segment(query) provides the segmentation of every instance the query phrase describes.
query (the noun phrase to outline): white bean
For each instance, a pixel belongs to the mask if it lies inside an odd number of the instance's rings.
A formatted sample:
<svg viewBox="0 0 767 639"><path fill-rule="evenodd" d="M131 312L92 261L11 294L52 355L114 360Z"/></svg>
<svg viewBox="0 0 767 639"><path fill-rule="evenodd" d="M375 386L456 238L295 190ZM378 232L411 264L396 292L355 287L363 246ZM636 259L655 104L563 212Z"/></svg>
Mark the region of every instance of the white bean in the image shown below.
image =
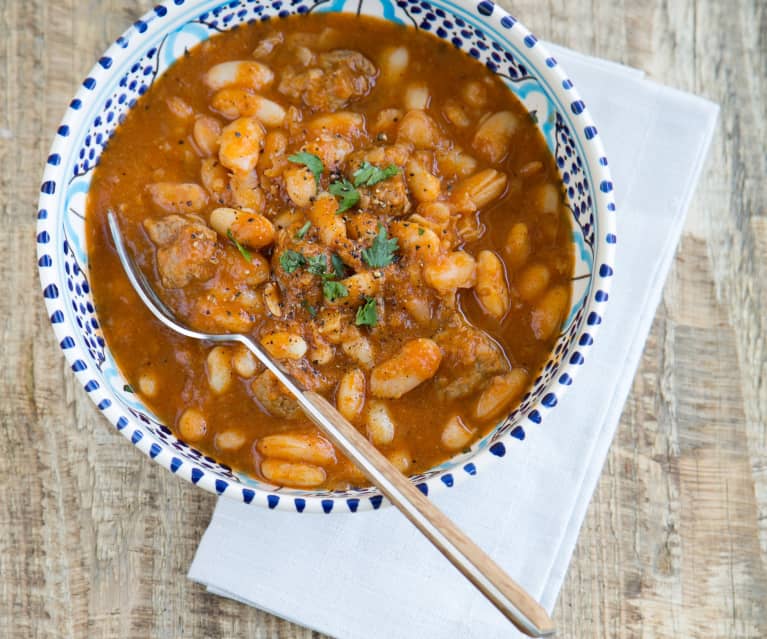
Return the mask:
<svg viewBox="0 0 767 639"><path fill-rule="evenodd" d="M494 252L487 250L481 250L477 257L477 282L475 286L475 291L480 304L485 312L499 322L508 312L510 305L510 297L503 264L499 257Z"/></svg>
<svg viewBox="0 0 767 639"><path fill-rule="evenodd" d="M422 110L410 110L405 115L401 121L398 128L398 141L402 141L412 143L416 148L423 149L432 149L436 147L441 140L441 136L439 128L434 120Z"/></svg>
<svg viewBox="0 0 767 639"><path fill-rule="evenodd" d="M563 286L554 286L546 292L536 304L532 312L531 319L531 324L535 337L540 340L544 340L550 338L560 327L564 318L569 298L569 291Z"/></svg>
<svg viewBox="0 0 767 639"><path fill-rule="evenodd" d="M401 448L388 454L387 458L400 472L405 473L409 470L411 462L411 457L410 453L407 449Z"/></svg>
<svg viewBox="0 0 767 639"><path fill-rule="evenodd" d="M412 258L424 263L432 262L439 256L441 243L439 237L431 228L412 221L402 221L398 220L391 223L389 228L390 234L398 239L400 248Z"/></svg>
<svg viewBox="0 0 767 639"><path fill-rule="evenodd" d="M423 164L415 159L409 159L405 167L406 179L411 195L419 202L432 202L439 198L441 191L441 182L439 178L431 173Z"/></svg>
<svg viewBox="0 0 767 639"><path fill-rule="evenodd" d="M283 173L283 177L287 194L296 206L303 207L308 206L317 195L317 183L315 177L307 167L303 166L291 165Z"/></svg>
<svg viewBox="0 0 767 639"><path fill-rule="evenodd" d="M347 289L347 295L343 297L339 297L332 301L326 299L326 303L332 306L358 307L368 298L375 296L379 287L379 281L375 276L372 271L367 271L354 274L344 279L339 282Z"/></svg>
<svg viewBox="0 0 767 639"><path fill-rule="evenodd" d="M185 214L198 212L205 207L208 201L208 194L200 185L193 183L158 182L150 184L146 187L154 204L165 211L171 213Z"/></svg>
<svg viewBox="0 0 767 639"><path fill-rule="evenodd" d="M437 154L437 160L439 168L442 174L449 177L465 178L476 172L477 166L477 160L457 147L445 152Z"/></svg>
<svg viewBox="0 0 767 639"><path fill-rule="evenodd" d="M276 284L271 281L264 286L263 294L264 302L269 312L273 317L282 317L281 296L279 290Z"/></svg>
<svg viewBox="0 0 767 639"><path fill-rule="evenodd" d="M425 83L419 83L411 83L405 90L404 101L404 105L405 109L410 110L417 109L424 110L429 107L430 97L430 93L428 87Z"/></svg>
<svg viewBox="0 0 767 639"><path fill-rule="evenodd" d="M261 344L272 356L278 359L291 359L296 360L300 359L306 354L308 347L306 341L299 335L287 332L275 332L266 335L261 338Z"/></svg>
<svg viewBox="0 0 767 639"><path fill-rule="evenodd" d="M228 347L222 346L215 346L208 354L206 361L206 371L208 380L208 384L212 391L217 394L223 394L230 386L232 379L231 354Z"/></svg>
<svg viewBox="0 0 767 639"><path fill-rule="evenodd" d="M471 124L471 120L462 107L455 100L449 99L446 102L443 108L443 113L448 120L457 127L464 128Z"/></svg>
<svg viewBox="0 0 767 639"><path fill-rule="evenodd" d="M372 128L372 133L377 134L392 128L403 116L403 111L395 108L388 108L380 111L377 116L374 124Z"/></svg>
<svg viewBox="0 0 767 639"><path fill-rule="evenodd" d="M211 212L210 219L210 226L225 238L231 236L240 243L255 249L259 249L273 243L275 232L274 226L270 220L259 213L248 211L243 211L226 207L220 207Z"/></svg>
<svg viewBox="0 0 767 639"><path fill-rule="evenodd" d="M286 117L286 111L281 105L250 90L242 88L231 87L220 90L213 97L211 101L212 108L226 118L232 120L242 117L255 117L267 127L278 127L282 125Z"/></svg>
<svg viewBox="0 0 767 639"><path fill-rule="evenodd" d="M305 124L307 138L312 138L326 134L333 136L341 136L347 138L352 138L361 135L365 133L365 119L361 114L350 111L338 111L338 112L321 115L314 118Z"/></svg>
<svg viewBox="0 0 767 639"><path fill-rule="evenodd" d="M482 83L476 80L466 82L461 91L461 95L466 104L475 108L481 108L487 103L487 89Z"/></svg>
<svg viewBox="0 0 767 639"><path fill-rule="evenodd" d="M413 294L404 299L403 304L410 315L415 321L424 326L427 326L431 324L432 316L432 310L429 301L425 297Z"/></svg>
<svg viewBox="0 0 767 639"><path fill-rule="evenodd" d="M192 136L197 147L203 156L207 157L217 155L219 147L218 140L220 136L222 128L218 120L209 116L201 116L195 120L193 127Z"/></svg>
<svg viewBox="0 0 767 639"><path fill-rule="evenodd" d="M561 200L561 196L558 188L549 182L538 187L534 195L538 207L541 213L556 213L559 207Z"/></svg>
<svg viewBox="0 0 767 639"><path fill-rule="evenodd" d="M206 85L215 91L228 86L235 85L245 86L258 90L268 87L274 81L274 74L268 66L256 61L228 61L216 65L209 69L203 78Z"/></svg>
<svg viewBox="0 0 767 639"><path fill-rule="evenodd" d="M326 478L326 473L323 468L310 464L299 462L290 462L276 459L266 458L261 463L261 472L267 480L279 485L286 485L300 487L314 487L318 486L324 482Z"/></svg>
<svg viewBox="0 0 767 639"><path fill-rule="evenodd" d="M252 377L260 370L261 366L259 362L250 350L242 346L237 346L232 357L232 364L235 372L241 377L246 379Z"/></svg>
<svg viewBox="0 0 767 639"><path fill-rule="evenodd" d="M215 444L218 449L222 451L234 451L240 449L246 442L246 436L241 431L234 429L228 429L217 434L215 438Z"/></svg>
<svg viewBox="0 0 767 639"><path fill-rule="evenodd" d="M388 82L396 82L400 80L402 76L406 71L409 63L409 53L407 47L401 47L390 48L386 49L383 53L380 66L382 78Z"/></svg>
<svg viewBox="0 0 767 639"><path fill-rule="evenodd" d="M219 161L217 157L209 157L203 159L201 163L201 181L203 185L210 193L218 204L227 203L229 195L227 191L229 174L227 170Z"/></svg>
<svg viewBox="0 0 767 639"><path fill-rule="evenodd" d="M506 253L508 265L513 269L520 268L528 259L531 252L531 244L528 226L524 222L514 223L507 235L504 249Z"/></svg>
<svg viewBox="0 0 767 639"><path fill-rule="evenodd" d="M476 429L473 429L466 425L460 415L453 415L447 422L443 428L441 436L441 442L444 447L453 450L458 450L465 447L476 433Z"/></svg>
<svg viewBox="0 0 767 639"><path fill-rule="evenodd" d="M385 445L392 442L395 434L395 426L386 404L378 400L370 400L366 416L367 433L370 440L374 445L379 446Z"/></svg>
<svg viewBox="0 0 767 639"><path fill-rule="evenodd" d="M262 437L257 444L257 450L265 457L269 457L292 461L306 462L322 466L332 464L336 461L335 449L331 443L317 434L299 433L281 433Z"/></svg>
<svg viewBox="0 0 767 639"><path fill-rule="evenodd" d="M182 98L178 96L173 96L167 99L166 103L171 113L176 117L182 120L188 120L193 116L194 112L191 106Z"/></svg>
<svg viewBox="0 0 767 639"><path fill-rule="evenodd" d="M196 442L202 439L205 435L207 431L207 424L204 415L198 410L194 408L188 408L183 412L178 421L178 427L180 438L187 442Z"/></svg>
<svg viewBox="0 0 767 639"><path fill-rule="evenodd" d="M263 191L260 187L259 177L256 170L254 169L247 172L234 172L230 175L229 182L229 189L231 193L231 201L233 205L240 209L247 210L250 212L260 212L265 210L266 199Z"/></svg>
<svg viewBox="0 0 767 639"><path fill-rule="evenodd" d="M332 344L340 344L344 341L354 339L360 336L359 330L355 329L347 328L346 323L348 321L340 310L336 308L323 308L318 314L316 320L318 331L322 336Z"/></svg>
<svg viewBox="0 0 767 639"><path fill-rule="evenodd" d="M481 124L475 134L472 145L477 152L483 155L492 163L499 163L508 153L511 140L518 127L518 118L510 111L502 111L492 115Z"/></svg>
<svg viewBox="0 0 767 639"><path fill-rule="evenodd" d="M367 338L360 334L359 331L353 332L349 331L352 335L344 335L344 339L341 344L342 349L347 356L355 360L365 368L368 369L374 364L374 355L372 346Z"/></svg>
<svg viewBox="0 0 767 639"><path fill-rule="evenodd" d="M353 369L345 374L340 380L336 394L336 404L339 411L347 420L352 421L356 420L361 415L365 401L365 392L366 382L364 373L359 369Z"/></svg>
<svg viewBox="0 0 767 639"><path fill-rule="evenodd" d="M485 169L466 178L457 183L452 191L450 199L460 213L473 212L486 206L501 196L507 185L507 175L494 169Z"/></svg>
<svg viewBox="0 0 767 639"><path fill-rule="evenodd" d="M424 338L418 338L405 343L401 349L390 359L376 366L371 373L370 382L371 395L382 398L398 398L434 376L442 360L442 353L439 347L434 341Z"/></svg>
<svg viewBox="0 0 767 639"><path fill-rule="evenodd" d="M546 264L538 263L533 263L526 267L516 275L516 289L521 299L527 302L531 302L540 297L547 288L551 278L551 271Z"/></svg>
<svg viewBox="0 0 767 639"><path fill-rule="evenodd" d="M522 368L517 368L506 374L494 377L482 392L475 406L474 415L478 420L483 421L497 416L503 411L508 408L513 401L522 395L527 385L529 379L527 374Z"/></svg>
<svg viewBox="0 0 767 639"><path fill-rule="evenodd" d="M224 166L232 171L246 173L255 168L259 158L264 135L263 127L257 119L248 117L243 117L232 122L223 129L219 141L219 159Z"/></svg>
<svg viewBox="0 0 767 639"><path fill-rule="evenodd" d="M159 391L159 383L156 375L152 372L146 371L139 376L138 387L139 392L146 396L151 398L156 396Z"/></svg>
<svg viewBox="0 0 767 639"><path fill-rule="evenodd" d="M455 251L435 261L424 266L423 271L424 280L430 286L442 294L446 294L458 288L471 288L476 282L476 262L471 255L463 251Z"/></svg>

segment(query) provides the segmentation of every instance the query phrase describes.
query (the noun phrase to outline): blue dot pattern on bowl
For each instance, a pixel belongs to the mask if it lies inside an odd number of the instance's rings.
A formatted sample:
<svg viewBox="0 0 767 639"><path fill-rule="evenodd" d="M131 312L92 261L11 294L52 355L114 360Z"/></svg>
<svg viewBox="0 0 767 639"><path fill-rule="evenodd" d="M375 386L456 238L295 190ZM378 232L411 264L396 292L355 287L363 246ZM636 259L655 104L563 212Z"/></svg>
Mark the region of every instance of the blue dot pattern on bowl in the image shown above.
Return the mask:
<svg viewBox="0 0 767 639"><path fill-rule="evenodd" d="M525 439L525 427L541 424L544 413L558 405L558 395L572 384L572 377L585 360L583 353L593 342L593 331L602 321L602 310L613 273L610 256L616 237L610 227L602 238L595 218L598 201L614 216L613 185L605 168L595 186L592 171L608 165L599 145L599 134L569 79L542 74L529 56L542 45L513 18L489 0L459 4L450 0L319 0L202 2L187 6L184 0L172 0L159 5L138 21L100 58L70 106L47 161L38 214L38 265L51 323L76 375L99 408L138 448L177 474L211 491L270 508L331 513L337 500L345 501L344 513L379 508L383 499L375 488L343 491L304 491L276 488L238 473L208 457L179 439L143 407L119 374L101 334L88 283L84 227L85 198L93 171L107 142L129 110L162 72L189 48L218 32L243 24L299 13L334 11L359 11L425 30L463 50L503 78L531 112L555 157L565 186L572 215L576 262L572 308L551 356L531 390L512 414L466 453L412 478L422 491L453 486L459 477L477 475L481 458L506 456L507 446ZM601 151L598 163L586 165L587 144ZM537 66L558 71L556 58L545 56ZM599 246L610 248L600 255Z"/></svg>

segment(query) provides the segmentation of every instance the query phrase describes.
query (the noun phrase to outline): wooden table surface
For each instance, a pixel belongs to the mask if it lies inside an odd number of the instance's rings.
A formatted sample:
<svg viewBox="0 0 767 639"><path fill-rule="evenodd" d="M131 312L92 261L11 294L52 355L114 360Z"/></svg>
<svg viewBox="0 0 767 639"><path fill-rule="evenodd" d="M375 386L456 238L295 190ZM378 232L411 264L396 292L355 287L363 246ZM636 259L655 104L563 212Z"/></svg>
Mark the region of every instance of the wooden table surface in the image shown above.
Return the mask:
<svg viewBox="0 0 767 639"><path fill-rule="evenodd" d="M658 81L708 97L722 105L720 125L619 430L588 513L555 614L561 637L680 638L767 638L767 230L767 4L762 0L523 0L504 3L542 38L643 69ZM124 28L155 3L151 0L0 0L3 41L0 47L0 166L0 342L4 361L0 373L0 637L241 637L293 639L315 637L314 633L248 607L210 595L184 577L216 500L140 456L98 413L65 365L44 312L36 271L34 229L39 180L54 129L76 87L102 51Z"/></svg>

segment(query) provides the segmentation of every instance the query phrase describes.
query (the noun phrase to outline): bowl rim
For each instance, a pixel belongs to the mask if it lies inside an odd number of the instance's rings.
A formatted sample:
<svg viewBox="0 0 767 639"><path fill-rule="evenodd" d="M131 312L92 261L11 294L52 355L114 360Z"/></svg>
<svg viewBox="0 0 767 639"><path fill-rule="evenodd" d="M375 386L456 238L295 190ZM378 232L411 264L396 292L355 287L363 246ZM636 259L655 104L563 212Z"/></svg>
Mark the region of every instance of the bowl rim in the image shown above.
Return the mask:
<svg viewBox="0 0 767 639"><path fill-rule="evenodd" d="M54 333L77 380L97 407L127 440L161 466L211 493L251 504L295 512L358 512L377 509L390 503L375 489L361 496L350 497L339 491L297 496L278 488L270 492L264 488L216 479L211 472L202 472L192 460L174 466L175 455L145 437L142 424L126 417L110 391L104 387L89 388L93 375L89 370L89 357L72 338L70 333L79 331L66 318L57 320L61 306L58 288L63 286L56 270L50 268L55 250L49 249L50 231L59 223L59 215L48 216L48 210L61 208L55 203L64 196L64 164L60 157L75 150L67 140L70 130L90 126L80 105L94 101L93 85L99 80L110 76L111 61L131 59L145 44L144 36L171 31L174 17L185 16L189 8L183 0L163 0L122 33L97 61L75 95L58 127L45 167L39 196L36 228L38 271L45 304ZM580 128L572 134L581 141L581 150L591 173L595 197L593 204L595 217L594 256L590 285L583 307L584 314L595 313L600 320L587 328L592 339L599 330L612 281L616 241L614 188L603 144L590 113L572 81L546 47L521 23L501 7L488 0L439 0L440 4L448 3L470 15L472 19L494 26L500 43L518 41L518 48L524 47L535 77L549 95L554 94L562 106L569 104ZM505 455L503 442L514 436L511 428L495 444L475 451L461 468L447 469L416 484L428 497L477 474L478 469ZM572 384L593 344L592 340L577 343L578 362L562 360L560 375L569 378L567 383L550 380L546 387L548 393L531 405L527 415L538 413L537 426ZM347 509L333 508L338 501L345 502ZM594 299L597 289L603 293L603 299ZM203 0L197 10L202 13L206 4ZM63 185L56 195L56 184ZM553 402L543 401L551 395ZM526 418L520 414L520 423Z"/></svg>

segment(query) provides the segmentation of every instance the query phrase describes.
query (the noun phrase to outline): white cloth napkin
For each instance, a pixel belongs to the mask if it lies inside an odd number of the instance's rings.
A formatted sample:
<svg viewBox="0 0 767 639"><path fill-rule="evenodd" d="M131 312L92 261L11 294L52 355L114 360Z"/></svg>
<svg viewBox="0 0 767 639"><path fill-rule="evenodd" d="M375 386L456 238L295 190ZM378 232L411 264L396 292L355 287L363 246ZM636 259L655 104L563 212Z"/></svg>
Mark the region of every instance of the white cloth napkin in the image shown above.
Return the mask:
<svg viewBox="0 0 767 639"><path fill-rule="evenodd" d="M719 108L708 101L646 81L641 71L552 47L589 106L605 143L617 191L618 222L616 274L605 322L573 388L538 427L526 428L526 440L507 446L507 455L490 468L435 498L437 504L551 612L564 578L577 537L630 388L683 225L686 212L713 134ZM519 635L394 508L351 515L314 515L267 511L221 498L188 574L211 590L340 639L470 638L487 639Z"/></svg>

